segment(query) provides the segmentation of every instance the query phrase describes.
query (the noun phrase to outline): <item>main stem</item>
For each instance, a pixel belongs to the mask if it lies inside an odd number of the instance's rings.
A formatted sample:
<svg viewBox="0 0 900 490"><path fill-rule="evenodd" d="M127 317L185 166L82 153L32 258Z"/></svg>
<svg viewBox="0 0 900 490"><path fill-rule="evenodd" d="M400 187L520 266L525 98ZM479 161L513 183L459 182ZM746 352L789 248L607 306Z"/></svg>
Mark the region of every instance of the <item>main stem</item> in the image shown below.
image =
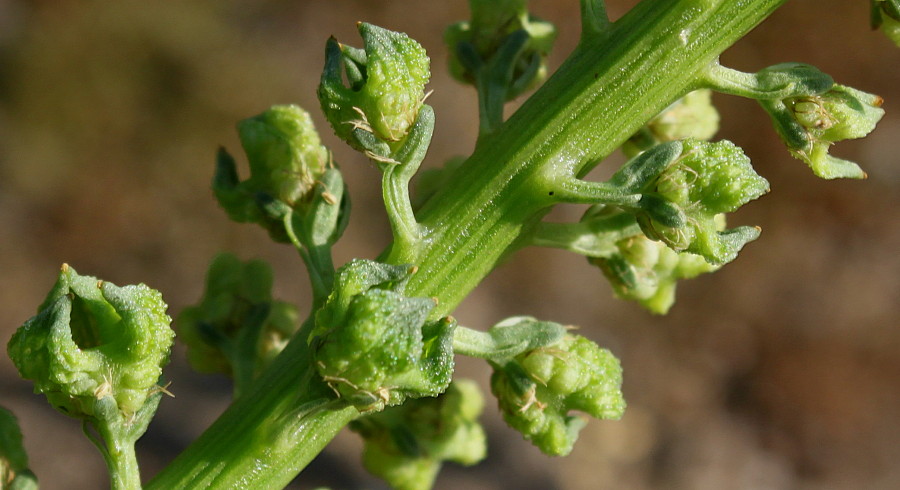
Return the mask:
<svg viewBox="0 0 900 490"><path fill-rule="evenodd" d="M556 201L553 175L583 175L671 102L696 87L699 72L787 0L644 0L603 34L587 35L559 71L494 133L480 140L475 152L455 173L453 179L430 200L420 215L425 237L417 273L411 279L405 291L409 295L439 298L434 316L447 315L515 246L517 237L536 223ZM311 369L304 327L266 372L191 446L149 484L147 488L282 488L357 414L356 410L331 401ZM402 261L388 254L387 262Z"/></svg>

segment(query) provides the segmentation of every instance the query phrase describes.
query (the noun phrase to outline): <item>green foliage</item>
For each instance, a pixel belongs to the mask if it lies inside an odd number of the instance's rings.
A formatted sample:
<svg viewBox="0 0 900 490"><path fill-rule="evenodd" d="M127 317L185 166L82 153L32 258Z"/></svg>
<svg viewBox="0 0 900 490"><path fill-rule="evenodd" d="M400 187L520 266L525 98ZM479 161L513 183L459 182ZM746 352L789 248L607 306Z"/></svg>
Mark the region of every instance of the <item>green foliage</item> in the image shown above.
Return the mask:
<svg viewBox="0 0 900 490"><path fill-rule="evenodd" d="M221 373L235 378L237 392L266 367L275 356L281 352L298 325L298 312L292 304L271 299L272 275L271 267L262 260L241 261L232 254L219 254L209 267L204 295L199 305L185 308L178 317L176 324L180 340L188 347L187 356L193 368L203 373Z"/></svg>
<svg viewBox="0 0 900 490"><path fill-rule="evenodd" d="M570 452L579 432L585 423L584 419L569 412L579 411L596 418L605 419L619 419L622 415L626 406L621 392L622 371L618 361L612 354L584 337L569 334L553 344L523 353L502 365L495 365L491 381L492 392L498 398L500 409L505 421L546 454L560 456Z"/></svg>
<svg viewBox="0 0 900 490"><path fill-rule="evenodd" d="M468 466L480 462L486 455L486 437L483 429L477 420L483 410L484 402L477 384L469 380L455 380L441 396L412 399L400 406L394 407L357 419L350 424L350 429L359 434L365 442L363 461L369 471L385 480L394 488L401 490L426 490L432 487L434 480L444 461L449 461Z"/></svg>
<svg viewBox="0 0 900 490"><path fill-rule="evenodd" d="M561 247L587 256L609 279L616 293L661 314L672 306L676 281L718 268L759 235L758 227L725 228L725 215L769 191L767 181L755 173L745 153L729 142L706 143L719 126L709 89L754 98L770 113L789 150L824 178L864 176L857 165L827 155L832 142L868 135L883 113L880 98L840 85L812 66L787 62L749 74L719 66L718 55L785 1L729 2L646 0L611 25L602 0L581 0L583 37L555 77L506 121L503 104L543 80L556 28L529 15L526 0L471 0L472 19L447 30L452 75L475 86L479 97L480 131L472 156L448 166L425 187L417 217L409 198L408 184L430 148L435 111L423 103L431 69L424 48L404 34L360 22L361 50L329 40L318 94L324 114L338 136L371 159L382 172L382 192L394 240L377 261L354 259L335 272L330 251L347 224L349 205L344 182L306 112L294 106L277 106L238 125L251 176L241 182L234 158L220 150L212 191L233 221L259 223L277 242L292 243L308 267L313 293L310 315L297 332L296 309L271 297L272 272L265 263L221 255L212 264L201 304L185 309L178 321L193 365L201 370L231 374L240 397L202 438L151 484L158 488L275 487L287 484L347 422L366 439L365 465L398 488L428 489L444 460L473 465L485 455L484 433L476 421L484 402L471 383L451 384L456 353L486 359L493 369L491 387L505 421L548 455L567 455L586 421L575 412L602 419L618 419L624 411L621 366L610 352L561 325L524 316L512 317L483 332L459 326L448 314L507 255L528 244ZM61 411L79 418L110 466L114 489L140 486L133 446L151 419L164 389L156 386L173 338L160 294L142 285L119 288L64 268L56 285L33 318L14 335L8 349L18 370ZM583 176L620 144L631 159L603 183L583 180ZM578 223L540 223L549 208L561 202L592 205ZM0 432L14 447L1 482L27 474L18 432ZM873 0L873 24L888 28L898 16L895 0Z"/></svg>

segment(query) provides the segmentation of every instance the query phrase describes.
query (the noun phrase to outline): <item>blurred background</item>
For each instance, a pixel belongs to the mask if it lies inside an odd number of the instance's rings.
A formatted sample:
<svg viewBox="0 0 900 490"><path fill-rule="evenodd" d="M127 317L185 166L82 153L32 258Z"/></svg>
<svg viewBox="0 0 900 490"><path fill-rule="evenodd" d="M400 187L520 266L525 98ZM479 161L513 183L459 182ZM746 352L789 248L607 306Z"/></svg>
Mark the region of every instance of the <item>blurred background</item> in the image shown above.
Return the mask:
<svg viewBox="0 0 900 490"><path fill-rule="evenodd" d="M524 314L574 325L622 358L629 409L621 422L590 422L569 458L546 458L503 424L489 397L483 419L489 431L490 458L472 469L446 465L436 488L505 489L752 489L899 488L900 480L900 232L896 213L900 200L900 50L868 27L868 1L793 0L722 57L724 64L749 71L786 60L813 63L841 83L884 96L887 114L870 138L836 145L834 154L859 162L870 175L867 181L821 181L784 150L763 112L752 101L716 96L723 120L719 136L742 146L772 187L772 193L740 210L731 223L761 225L763 236L720 272L680 283L677 304L667 317L652 316L634 304L613 299L609 284L581 257L555 250L525 250L499 268L455 314L467 326L485 328L506 316ZM468 18L466 1L360 0L304 1L194 0L177 2L0 0L0 337L4 342L34 311L54 281L61 262L118 284L143 282L163 292L173 317L201 296L207 262L220 250L269 260L276 269L276 296L308 308L306 275L292 248L271 244L262 228L230 223L213 201L208 185L218 144L240 154L234 124L276 103L297 103L310 110L350 185L354 206L350 227L335 251L337 264L355 257L374 257L390 239L379 197L377 170L334 138L318 111L315 93L328 35L359 46L354 22L362 20L405 32L425 46L432 58L436 136L425 166L470 153L477 130L474 91L449 79L441 35L447 23ZM33 467L45 489L107 487L103 462L74 421L55 412L20 379L5 355L0 357L0 402L19 416ZM231 388L225 379L191 373L178 346L167 371L176 399L166 399L138 450L144 476L151 477L202 431L228 403ZM385 488L361 469L357 437L342 433L294 487ZM579 38L578 1L534 0L532 12L556 23L561 32L550 64L557 67ZM489 374L483 363L462 361L459 372L486 385ZM610 16L617 18L637 1L611 1ZM579 209L562 209L555 216L577 218Z"/></svg>

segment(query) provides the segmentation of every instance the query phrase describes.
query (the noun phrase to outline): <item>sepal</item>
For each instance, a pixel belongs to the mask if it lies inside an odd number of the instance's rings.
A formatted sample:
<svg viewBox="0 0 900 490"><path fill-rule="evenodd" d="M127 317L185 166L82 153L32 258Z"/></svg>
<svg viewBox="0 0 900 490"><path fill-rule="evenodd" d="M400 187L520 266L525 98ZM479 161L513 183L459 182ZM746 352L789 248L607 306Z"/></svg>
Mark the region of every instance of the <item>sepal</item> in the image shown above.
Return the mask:
<svg viewBox="0 0 900 490"><path fill-rule="evenodd" d="M777 131L793 156L807 163L816 175L824 179L845 178L865 178L865 172L854 163L831 156L827 153L831 145L841 140L862 138L871 132L884 114L881 97L836 84L830 90L819 95L793 97L782 100L764 100L759 102L770 115Z"/></svg>
<svg viewBox="0 0 900 490"><path fill-rule="evenodd" d="M584 337L568 334L557 342L522 354L503 364L494 364L494 372L491 378L491 390L497 398L504 420L546 454L558 456L569 454L586 420L570 412L579 411L598 419L619 419L622 415L626 406L621 392L622 372L618 360L609 352Z"/></svg>
<svg viewBox="0 0 900 490"><path fill-rule="evenodd" d="M654 213L641 211L635 215L644 235L652 239L661 241L677 252L688 252L703 256L711 264L721 264L731 261L745 244L758 236L759 230L752 227L741 227L731 230L724 230L721 214L731 212L768 191L768 182L755 173L746 155L729 141L710 143L685 140L680 157L660 174L650 189L646 190L641 200L644 211L653 209ZM663 203L675 204L683 213L683 224L677 224L682 218L676 214L661 212ZM661 218L671 218L670 223Z"/></svg>
<svg viewBox="0 0 900 490"><path fill-rule="evenodd" d="M39 309L38 314L27 321L13 336L8 346L9 355L22 377L34 381L35 392L44 393L55 408L73 417L90 419L96 415L96 403L105 398L112 398L121 418L130 418L145 404L160 377L163 365L167 363L174 334L160 293L144 285L119 287L94 277L78 275L73 268L64 264L54 287Z"/></svg>
<svg viewBox="0 0 900 490"><path fill-rule="evenodd" d="M356 149L377 156L386 156L406 137L416 120L425 97L424 88L430 77L429 60L423 47L405 34L391 31L366 23L359 23L358 28L364 43L364 49L353 48L340 44L333 37L326 44L326 61L318 93L323 112L337 135ZM343 77L346 73L350 86L344 85Z"/></svg>
<svg viewBox="0 0 900 490"><path fill-rule="evenodd" d="M353 405L361 412L380 411L386 407L399 404L408 398L437 395L446 389L453 371L453 332L457 324L451 319L427 320L436 302L429 298L408 297L390 288L402 290L402 283L415 271L407 266L392 266L368 261L356 260L338 270L334 290L323 307L316 315L316 326L309 339L317 371L338 397Z"/></svg>

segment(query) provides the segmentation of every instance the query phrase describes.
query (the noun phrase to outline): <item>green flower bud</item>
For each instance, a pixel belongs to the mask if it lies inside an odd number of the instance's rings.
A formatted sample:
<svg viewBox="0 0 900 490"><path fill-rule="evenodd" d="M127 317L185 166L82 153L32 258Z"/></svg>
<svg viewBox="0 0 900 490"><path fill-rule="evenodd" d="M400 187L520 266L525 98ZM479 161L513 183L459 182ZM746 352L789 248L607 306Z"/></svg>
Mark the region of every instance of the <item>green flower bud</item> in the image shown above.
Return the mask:
<svg viewBox="0 0 900 490"><path fill-rule="evenodd" d="M450 461L464 465L474 465L486 457L486 437L483 429L477 420L483 409L484 401L477 384L469 380L455 380L441 396L415 399L378 413L371 414L351 422L350 428L364 439L363 463L370 472L384 479L394 488L400 490L426 490L432 488L434 480L444 461Z"/></svg>
<svg viewBox="0 0 900 490"><path fill-rule="evenodd" d="M652 312L658 314L666 314L674 302L677 280L695 277L700 274L717 270L719 266L711 264L699 255L675 252L663 243L649 239L642 235L636 235L616 242L617 251L609 256L588 258L590 262L600 268L613 287L615 293L618 297L636 301Z"/></svg>
<svg viewBox="0 0 900 490"><path fill-rule="evenodd" d="M412 272L406 267L401 277L396 267L358 260L342 268L337 274L334 290L325 305L316 315L316 326L311 335L310 341L317 370L337 395L357 407L361 412L376 411L401 403L408 397L435 396L446 388L453 370L452 335L456 325L452 320L426 321L435 304L433 299L407 297L397 292L375 287L404 280Z"/></svg>
<svg viewBox="0 0 900 490"><path fill-rule="evenodd" d="M900 47L900 0L872 0L871 5L871 24L873 29L880 29L896 44Z"/></svg>
<svg viewBox="0 0 900 490"><path fill-rule="evenodd" d="M248 190L265 193L277 200L292 206L306 197L318 178L325 171L329 158L328 150L322 145L308 113L294 105L274 106L258 116L245 119L238 124L239 136L250 166L251 176L246 183Z"/></svg>
<svg viewBox="0 0 900 490"><path fill-rule="evenodd" d="M782 100L759 101L772 118L780 135L793 156L807 163L817 176L828 179L839 178L864 178L865 174L857 164L831 156L827 153L831 145L840 140L861 138L870 133L884 114L881 108L883 101L880 97L836 84L829 90L821 94L789 98Z"/></svg>
<svg viewBox="0 0 900 490"><path fill-rule="evenodd" d="M619 419L624 412L625 404L621 391L622 373L618 360L609 352L584 337L569 334L556 343L520 354L504 365L496 365L491 380L491 389L498 400L500 409L505 421L543 452L550 455L565 455L570 452L580 430L586 423L584 419L569 412L578 411L599 419Z"/></svg>
<svg viewBox="0 0 900 490"><path fill-rule="evenodd" d="M221 373L246 383L264 369L272 359L280 353L298 326L298 312L292 304L271 299L272 280L271 266L261 260L242 261L230 254L220 254L212 262L209 269L203 298L197 306L185 308L176 321L180 340L188 347L187 358L196 371L208 373Z"/></svg>
<svg viewBox="0 0 900 490"><path fill-rule="evenodd" d="M323 112L337 135L356 149L384 158L406 137L416 120L425 97L424 88L430 77L429 60L423 47L405 34L391 31L366 23L357 24L365 47L361 50L340 44L333 38L328 41L326 48L326 61L318 93ZM345 86L343 80L344 73L351 84L350 88Z"/></svg>
<svg viewBox="0 0 900 490"><path fill-rule="evenodd" d="M642 230L649 238L661 241L677 252L690 252L701 256L714 265L732 261L744 244L758 237L759 230L751 227L741 227L723 231L716 215L734 211L742 205L768 192L768 182L754 172L749 160L739 148L727 141L711 143L684 140L681 155L661 173L642 197L640 205L644 210L636 215ZM663 220L671 204L676 205L685 216L673 216L669 222Z"/></svg>
<svg viewBox="0 0 900 490"><path fill-rule="evenodd" d="M712 138L719 128L719 115L715 107L712 103L711 90L707 89L700 89L689 93L671 105L647 123L639 132L634 135L623 145L622 150L627 156L632 157L657 144L666 142L686 139L705 140Z"/></svg>
<svg viewBox="0 0 900 490"><path fill-rule="evenodd" d="M16 417L7 409L0 407L0 488L14 490L37 490L38 486L36 477L28 468L28 458L22 442L22 436Z"/></svg>
<svg viewBox="0 0 900 490"><path fill-rule="evenodd" d="M133 446L146 430L166 389L157 385L163 366L167 361L174 336L160 293L142 284L119 287L92 277L79 275L70 267L63 265L59 278L34 317L17 330L8 344L9 355L22 377L33 381L35 392L44 394L52 406L67 415L81 419L85 432L101 452L110 472L111 488L140 488L140 476ZM87 426L92 426L99 437L91 437Z"/></svg>
<svg viewBox="0 0 900 490"><path fill-rule="evenodd" d="M38 313L17 330L8 346L9 355L22 377L34 381L34 392L45 394L52 406L71 416L81 418L95 418L100 401L111 399L123 419L129 419L140 410L156 387L163 365L167 362L174 335L169 325L171 320L165 313L167 306L158 292L144 285L119 287L89 276L80 276L70 267L64 264L57 282L39 309Z"/></svg>
<svg viewBox="0 0 900 490"><path fill-rule="evenodd" d="M450 26L445 33L445 42L450 48L449 70L456 79L464 83L477 84L480 70L489 67L509 74L504 100L510 100L544 80L547 74L546 59L556 37L556 29L552 24L529 15L526 0L469 0L473 20L460 22ZM524 33L522 44L514 49L505 49L513 38Z"/></svg>
<svg viewBox="0 0 900 490"><path fill-rule="evenodd" d="M213 183L213 191L219 203L232 219L238 222L255 222L266 228L276 242L289 242L282 220L285 213L292 210L301 215L312 214L323 197L334 205L342 202L342 195L334 195L331 189L320 190L325 173L335 172L329 151L322 145L308 113L293 105L274 106L260 115L242 121L237 125L241 142L247 156L251 174L247 180L239 181L235 160L223 149L219 150L217 168Z"/></svg>

